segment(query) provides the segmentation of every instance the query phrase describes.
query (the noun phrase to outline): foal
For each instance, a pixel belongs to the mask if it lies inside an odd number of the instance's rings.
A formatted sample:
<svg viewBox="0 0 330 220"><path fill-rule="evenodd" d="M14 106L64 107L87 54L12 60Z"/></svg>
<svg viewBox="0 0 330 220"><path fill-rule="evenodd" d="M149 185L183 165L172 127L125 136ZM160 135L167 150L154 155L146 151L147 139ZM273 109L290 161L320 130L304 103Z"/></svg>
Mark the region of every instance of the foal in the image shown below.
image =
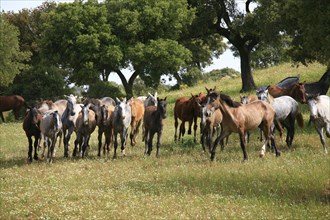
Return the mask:
<svg viewBox="0 0 330 220"><path fill-rule="evenodd" d="M163 128L163 121L166 117L166 109L167 103L166 99L167 97L163 98L165 99L158 99L157 97L157 106L150 106L146 107L144 117L144 128L145 132L144 135L145 147L145 151L144 156L150 155L152 150L152 144L153 138L155 133L157 133L157 144L156 157L158 157L159 156L160 140L162 134Z"/></svg>

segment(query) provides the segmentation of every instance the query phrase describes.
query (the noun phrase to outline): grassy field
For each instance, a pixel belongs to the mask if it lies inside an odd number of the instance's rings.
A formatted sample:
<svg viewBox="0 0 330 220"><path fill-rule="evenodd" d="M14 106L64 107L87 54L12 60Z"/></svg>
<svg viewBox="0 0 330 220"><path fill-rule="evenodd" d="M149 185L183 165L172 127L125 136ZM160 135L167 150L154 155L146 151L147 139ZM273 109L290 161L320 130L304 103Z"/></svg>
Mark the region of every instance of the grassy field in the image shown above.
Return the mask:
<svg viewBox="0 0 330 220"><path fill-rule="evenodd" d="M292 148L287 150L285 143L277 139L282 155L278 158L268 150L264 159L258 157L261 145L258 139L258 131L252 133L248 150L249 162L242 162L243 157L236 134L230 136L228 144L223 152L217 151L215 162L210 162L209 155L202 152L200 144L194 144L192 135L185 135L183 143L174 143L173 109L175 99L180 96L205 92L204 87L215 87L238 100L241 83L240 78L228 78L213 82L205 83L195 87L159 95L168 97L168 111L160 153L160 158L155 158L155 152L148 158L143 158L144 145L140 140L135 148L128 145L125 158L120 156L117 160L112 160L113 150L109 158L97 156L97 140L95 132L90 141L91 149L87 158L63 158L63 147L57 149L55 163L49 164L44 161L35 161L31 164L27 164L27 140L22 128L22 122L0 124L0 219L330 219L330 155L325 155L318 136L313 127L306 127L309 116L307 105L302 106L306 126L303 130L298 127ZM325 67L316 64L308 67L293 68L288 65L283 65L260 71L255 71L254 77L257 85L273 84L288 76L300 74L301 81L311 82L318 80L325 71ZM326 140L329 147L329 139ZM71 139L71 151L73 142Z"/></svg>

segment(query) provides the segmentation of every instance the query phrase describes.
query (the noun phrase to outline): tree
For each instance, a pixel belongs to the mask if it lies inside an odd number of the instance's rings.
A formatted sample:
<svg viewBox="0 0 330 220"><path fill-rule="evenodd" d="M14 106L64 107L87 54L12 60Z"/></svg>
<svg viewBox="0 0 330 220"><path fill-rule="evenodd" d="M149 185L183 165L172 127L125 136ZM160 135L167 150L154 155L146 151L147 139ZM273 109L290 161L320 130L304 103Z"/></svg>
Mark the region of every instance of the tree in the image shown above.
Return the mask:
<svg viewBox="0 0 330 220"><path fill-rule="evenodd" d="M131 97L133 93L133 84L138 75L145 81L148 86L157 86L161 75L168 74L174 74L191 59L191 52L177 41L194 18L194 11L189 9L185 0L174 1L164 0L157 1L151 0L139 0L135 1L125 0L121 1L109 0L99 3L95 0L90 0L86 2L78 1L68 4L59 4L56 9L50 12L45 27L43 46L44 55L52 62L63 68L71 70L70 80L79 84L91 84L99 80L100 75L103 81L107 81L111 72L116 72L120 78L125 89L127 97ZM128 80L123 76L122 69L130 67L133 73Z"/></svg>
<svg viewBox="0 0 330 220"><path fill-rule="evenodd" d="M22 70L23 70L29 67L23 63L28 60L31 56L29 52L24 52L20 51L19 46L19 42L18 37L19 33L16 27L10 24L4 19L2 14L0 12L0 39L1 37L0 44L0 87L4 87L9 85L13 80L16 75Z"/></svg>
<svg viewBox="0 0 330 220"><path fill-rule="evenodd" d="M272 10L275 15L273 20L264 20L264 26L267 26L275 24L274 33L278 32L273 36L272 40L276 40L280 36L288 36L291 40L289 44L287 44L287 53L294 61L303 63L305 65L310 62L317 61L325 65L330 69L330 31L329 27L330 19L329 15L330 5L329 1L316 0L318 1L310 0L289 0L291 1L279 0L273 1L259 0L261 6L265 11ZM263 32L266 32L265 27Z"/></svg>

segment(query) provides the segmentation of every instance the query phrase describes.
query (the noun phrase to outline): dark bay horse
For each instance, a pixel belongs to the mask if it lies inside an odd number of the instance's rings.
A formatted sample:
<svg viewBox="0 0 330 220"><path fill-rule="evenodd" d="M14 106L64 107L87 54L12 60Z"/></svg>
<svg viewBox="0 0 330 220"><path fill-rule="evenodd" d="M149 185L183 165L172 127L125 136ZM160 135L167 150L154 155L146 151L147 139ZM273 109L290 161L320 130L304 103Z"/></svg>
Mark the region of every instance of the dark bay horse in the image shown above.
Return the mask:
<svg viewBox="0 0 330 220"><path fill-rule="evenodd" d="M41 137L40 124L40 123L42 119L42 114L35 108L29 108L25 115L23 123L23 129L28 139L29 147L28 154L28 158L29 162L32 162L32 150L34 145L34 155L33 159L38 160L38 156L37 152L38 148L38 144ZM32 145L32 137L34 137L35 138L33 146Z"/></svg>
<svg viewBox="0 0 330 220"><path fill-rule="evenodd" d="M241 146L243 152L244 160L247 160L248 158L245 147L245 133L258 127L262 129L265 135L266 139L261 151L260 156L263 157L265 153L266 147L271 139L272 145L276 152L276 156L280 156L280 152L278 150L276 146L274 137L271 133L271 128L275 116L275 112L273 108L268 103L261 101L257 101L247 104L243 105L237 102L234 102L229 96L213 92L208 95L208 99L210 104L217 109L219 108L223 116L222 124L223 128L220 136L215 140L211 153L211 160L213 161L215 158L215 154L218 143L233 132L239 134Z"/></svg>
<svg viewBox="0 0 330 220"><path fill-rule="evenodd" d="M197 125L197 117L199 117L201 113L200 105L199 104L205 99L205 95L201 93L198 95L192 95L192 93L190 98L185 96L178 98L175 103L174 110L175 126L175 130L174 141L180 140L180 138L184 136L185 132L185 122L188 121L189 125L188 130L188 134L191 134L191 127L193 122L194 124L194 141L196 144L196 131L198 126ZM179 133L179 137L177 136L178 118L179 120L180 118L181 122Z"/></svg>
<svg viewBox="0 0 330 220"><path fill-rule="evenodd" d="M20 119L19 118L19 113L20 109L24 106L27 108L29 108L29 107L26 103L23 97L18 95L13 95L9 96L0 96L0 116L3 122L5 121L2 112L13 110L14 115L16 120Z"/></svg>
<svg viewBox="0 0 330 220"><path fill-rule="evenodd" d="M319 94L320 95L326 95L329 89L330 83L330 69L328 69L323 75L320 79L319 81L310 83L306 83L305 86L306 93L315 95Z"/></svg>
<svg viewBox="0 0 330 220"><path fill-rule="evenodd" d="M144 134L145 148L144 156L150 155L152 150L153 140L155 133L157 133L157 144L156 157L160 156L159 155L160 141L162 135L163 127L163 121L166 117L166 111L167 103L166 99L167 97L163 98L165 99L161 99L157 98L157 106L150 106L146 107L144 117L144 122L143 124L145 132Z"/></svg>
<svg viewBox="0 0 330 220"><path fill-rule="evenodd" d="M298 84L293 84L291 87L287 88L282 88L276 85L271 85L267 88L270 95L275 98L286 95L289 96L290 96L297 101L302 103L306 103L307 102L306 97L304 83L300 83Z"/></svg>

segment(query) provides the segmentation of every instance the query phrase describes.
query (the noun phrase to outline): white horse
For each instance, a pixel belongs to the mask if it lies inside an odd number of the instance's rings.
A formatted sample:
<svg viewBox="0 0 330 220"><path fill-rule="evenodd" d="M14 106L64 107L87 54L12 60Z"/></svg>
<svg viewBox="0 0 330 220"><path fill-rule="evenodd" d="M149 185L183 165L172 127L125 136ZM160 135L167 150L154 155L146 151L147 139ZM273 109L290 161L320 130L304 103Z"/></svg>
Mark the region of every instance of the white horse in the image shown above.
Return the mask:
<svg viewBox="0 0 330 220"><path fill-rule="evenodd" d="M122 102L117 98L116 97L117 103L117 104L113 113L111 117L112 117L113 136L114 138L114 154L113 158L115 159L117 156L116 152L118 144L117 139L118 132L120 134L121 142L121 151L122 155L125 155L126 140L127 140L128 133L128 129L131 123L131 119L132 115L131 111L131 107L125 97Z"/></svg>
<svg viewBox="0 0 330 220"><path fill-rule="evenodd" d="M140 96L136 98L144 102L144 107L151 106L157 106L157 97L158 95L156 91L154 95L153 95L149 93L148 92L148 96Z"/></svg>
<svg viewBox="0 0 330 220"><path fill-rule="evenodd" d="M307 94L308 104L310 111L310 116L313 123L320 137L321 142L323 146L324 152L325 153L327 153L323 132L324 127L325 128L327 137L330 138L330 97L326 95L313 95Z"/></svg>
<svg viewBox="0 0 330 220"><path fill-rule="evenodd" d="M47 146L48 148L47 160L51 163L52 162L55 155L56 150L55 147L56 141L58 136L60 136L60 140L61 142L62 133L61 135L62 129L62 124L60 116L58 112L56 111L48 111L43 117L40 124L40 128L42 135L44 139L44 149L42 155L42 157L44 157L45 149Z"/></svg>

